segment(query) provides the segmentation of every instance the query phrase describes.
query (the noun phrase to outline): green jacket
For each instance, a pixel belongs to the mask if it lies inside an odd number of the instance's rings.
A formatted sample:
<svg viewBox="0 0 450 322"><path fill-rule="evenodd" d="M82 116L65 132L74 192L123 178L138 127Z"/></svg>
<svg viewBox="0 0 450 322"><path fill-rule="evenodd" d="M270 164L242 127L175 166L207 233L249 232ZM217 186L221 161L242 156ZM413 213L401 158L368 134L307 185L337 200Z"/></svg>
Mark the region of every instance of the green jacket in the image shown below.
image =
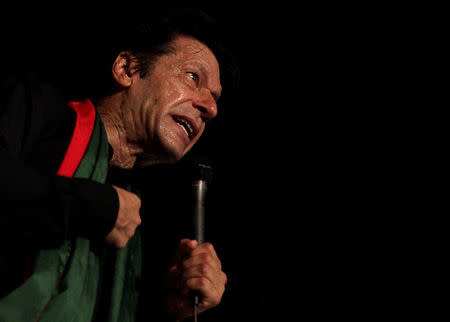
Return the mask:
<svg viewBox="0 0 450 322"><path fill-rule="evenodd" d="M77 238L73 240L67 240L59 248L41 250L35 255L30 275L24 283L8 295L0 300L0 322L17 322L46 321L50 322L91 321L93 316L97 300L101 260L98 254L98 249L104 246L83 238ZM101 183L105 182L108 170L108 144L105 129L90 100L79 102L72 102L68 104L77 112L77 119L73 136L63 161L58 171L59 175L70 177L87 178ZM120 322L135 321L138 300L137 283L141 276L141 248L140 233L138 228L135 235L128 243L126 247L117 251L114 272L114 278L111 290L103 290L102 296L110 296L111 305L108 309L107 317L102 317L101 321Z"/></svg>

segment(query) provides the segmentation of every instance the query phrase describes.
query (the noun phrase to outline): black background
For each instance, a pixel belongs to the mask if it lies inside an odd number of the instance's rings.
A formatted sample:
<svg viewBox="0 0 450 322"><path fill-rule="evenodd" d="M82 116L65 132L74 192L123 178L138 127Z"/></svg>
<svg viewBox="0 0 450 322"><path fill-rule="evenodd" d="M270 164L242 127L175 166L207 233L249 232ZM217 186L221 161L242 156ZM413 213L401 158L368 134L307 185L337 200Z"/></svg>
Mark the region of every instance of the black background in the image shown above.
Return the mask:
<svg viewBox="0 0 450 322"><path fill-rule="evenodd" d="M443 261L437 248L445 239L438 231L440 213L435 203L443 195L435 188L441 149L438 142L442 134L443 45L448 40L441 8L434 4L406 4L378 3L360 5L353 1L331 1L314 4L289 6L269 2L266 6L227 3L216 7L200 7L216 18L241 69L239 90L221 103L218 119L214 120L192 154L208 155L214 167L214 178L208 193L206 236L215 246L229 279L226 292L220 306L202 315L201 321L246 321L300 319L312 321L334 318L361 320L371 318L428 316L442 306L442 300L436 295L442 284ZM142 187L144 246L145 256L143 286L149 302L153 301L153 290L159 286L149 275L158 273L153 262L163 262L178 238L190 234L190 184L183 164L157 167L140 172L138 183ZM23 65L28 63L32 52L37 58L64 57L64 53L57 50L68 29L72 31L83 25L73 42L76 51L82 48L84 32L117 15L132 15L133 10L151 10L149 6L131 5L126 8L109 8L105 11L86 7L68 7L53 14L48 13L31 16L9 12L15 19L3 27L5 43L19 50L13 57ZM150 303L144 315L152 316Z"/></svg>

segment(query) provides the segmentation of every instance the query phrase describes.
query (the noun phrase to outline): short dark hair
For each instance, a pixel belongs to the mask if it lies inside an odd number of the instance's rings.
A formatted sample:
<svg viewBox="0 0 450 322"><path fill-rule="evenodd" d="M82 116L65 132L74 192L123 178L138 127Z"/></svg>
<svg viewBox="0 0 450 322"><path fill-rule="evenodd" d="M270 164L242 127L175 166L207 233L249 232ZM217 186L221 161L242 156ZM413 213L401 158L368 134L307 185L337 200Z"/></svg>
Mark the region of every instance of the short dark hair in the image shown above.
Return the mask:
<svg viewBox="0 0 450 322"><path fill-rule="evenodd" d="M237 81L239 72L232 53L228 50L218 29L214 18L202 10L182 8L157 8L149 12L129 14L130 21L125 21L120 24L115 23L113 28L109 30L109 36L102 38L102 44L103 58L97 57L95 66L98 77L89 89L89 95L96 98L106 95L113 87L111 72L112 63L120 52L130 52L137 62L137 71L141 77L146 77L150 71L157 57L170 53L173 49L169 46L176 36L181 35L190 36L200 41L209 47L215 55L219 63L221 71L221 81L225 93L230 82L230 90L237 85L231 83Z"/></svg>
<svg viewBox="0 0 450 322"><path fill-rule="evenodd" d="M36 29L21 48L24 54L14 60L18 62L13 67L24 65L32 48L33 60L31 68L37 71L42 79L59 87L66 100L80 100L88 97L95 100L110 93L114 84L111 71L114 60L121 51L129 51L138 59L140 76L145 77L155 59L171 50L168 44L178 35L192 36L205 44L213 51L220 65L222 87L221 104L236 92L240 74L235 54L226 42L226 29L222 29L214 16L204 10L180 7L158 8L135 8L131 6L121 11L120 20L115 16L105 16L94 12L89 15L84 11L74 19L64 19L60 21L42 20Z"/></svg>

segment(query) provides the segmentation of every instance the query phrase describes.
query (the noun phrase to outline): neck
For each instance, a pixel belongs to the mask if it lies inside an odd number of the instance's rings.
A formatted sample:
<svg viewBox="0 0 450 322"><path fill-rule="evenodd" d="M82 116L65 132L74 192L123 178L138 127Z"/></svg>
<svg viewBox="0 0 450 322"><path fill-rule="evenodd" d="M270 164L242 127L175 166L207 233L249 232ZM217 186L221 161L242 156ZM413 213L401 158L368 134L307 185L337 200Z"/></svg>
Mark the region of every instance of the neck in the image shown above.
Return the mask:
<svg viewBox="0 0 450 322"><path fill-rule="evenodd" d="M106 130L108 141L113 150L113 155L110 164L121 168L130 169L135 165L136 159L136 155L140 152L137 148L133 148L134 144L131 144L127 135L126 125L124 121L120 100L113 96L112 96L101 99L98 103L97 110Z"/></svg>

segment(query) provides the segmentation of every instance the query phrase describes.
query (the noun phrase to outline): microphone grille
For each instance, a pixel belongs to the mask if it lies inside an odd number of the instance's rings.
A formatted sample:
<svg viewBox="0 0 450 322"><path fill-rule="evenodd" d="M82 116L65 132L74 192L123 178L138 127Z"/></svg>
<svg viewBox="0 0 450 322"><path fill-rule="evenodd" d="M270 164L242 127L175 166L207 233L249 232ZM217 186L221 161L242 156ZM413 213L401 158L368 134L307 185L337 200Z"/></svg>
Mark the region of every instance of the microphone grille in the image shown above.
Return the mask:
<svg viewBox="0 0 450 322"><path fill-rule="evenodd" d="M192 179L193 180L203 180L207 182L207 184L211 184L213 177L213 170L212 165L210 161L207 157L203 156L197 156L194 158L190 158L188 161L189 172Z"/></svg>

